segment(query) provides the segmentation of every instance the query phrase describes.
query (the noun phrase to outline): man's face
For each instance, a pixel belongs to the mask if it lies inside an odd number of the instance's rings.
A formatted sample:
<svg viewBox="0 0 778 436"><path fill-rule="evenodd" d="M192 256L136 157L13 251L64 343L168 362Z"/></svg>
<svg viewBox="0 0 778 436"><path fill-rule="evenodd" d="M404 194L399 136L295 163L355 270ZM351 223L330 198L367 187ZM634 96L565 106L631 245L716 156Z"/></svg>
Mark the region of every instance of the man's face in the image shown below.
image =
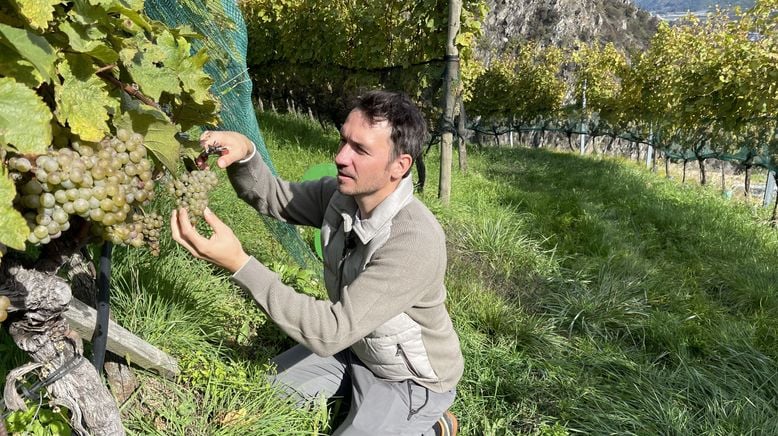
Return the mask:
<svg viewBox="0 0 778 436"><path fill-rule="evenodd" d="M390 161L393 146L390 137L392 128L386 120L378 121L371 125L360 110L352 110L341 129L340 149L334 160L339 173L337 178L339 191L343 194L353 196L359 201L363 199L371 199L370 203L378 204L395 189L393 182L396 177L395 161Z"/></svg>

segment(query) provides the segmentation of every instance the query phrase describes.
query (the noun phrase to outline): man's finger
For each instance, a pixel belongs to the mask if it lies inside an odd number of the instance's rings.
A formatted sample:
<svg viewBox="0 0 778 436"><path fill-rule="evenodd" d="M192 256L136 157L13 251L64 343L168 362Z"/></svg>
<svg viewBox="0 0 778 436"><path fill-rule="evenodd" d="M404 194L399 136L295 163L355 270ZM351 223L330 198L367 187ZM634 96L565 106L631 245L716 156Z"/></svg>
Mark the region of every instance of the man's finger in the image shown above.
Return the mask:
<svg viewBox="0 0 778 436"><path fill-rule="evenodd" d="M204 218L207 224L213 229L214 235L223 233L226 231L230 231L232 230L209 209L211 208L205 207L203 214Z"/></svg>
<svg viewBox="0 0 778 436"><path fill-rule="evenodd" d="M203 148L207 148L211 139L211 137L213 133L212 131L204 131L199 138L200 144Z"/></svg>
<svg viewBox="0 0 778 436"><path fill-rule="evenodd" d="M216 163L218 167L223 169L227 167L238 160L240 159L234 155L230 155L229 150L230 149L226 149L225 152L222 152L222 155L218 157Z"/></svg>
<svg viewBox="0 0 778 436"><path fill-rule="evenodd" d="M195 159L195 164L199 170L204 170L209 167L208 166L208 159L207 155L203 156L202 154Z"/></svg>
<svg viewBox="0 0 778 436"><path fill-rule="evenodd" d="M242 135L235 132L219 131L206 131L201 134L200 139L200 145L207 150L211 147L220 146L220 155L217 160L216 165L220 168L225 168L237 161L242 159L247 153L246 146L243 142L247 139Z"/></svg>
<svg viewBox="0 0 778 436"><path fill-rule="evenodd" d="M181 238L191 246L195 250L200 253L202 248L208 243L208 240L198 233L191 223L188 216L188 211L184 208L178 208L178 222Z"/></svg>
<svg viewBox="0 0 778 436"><path fill-rule="evenodd" d="M184 240L181 235L180 227L179 222L179 216L178 211L174 209L171 215L171 232L172 238L186 249L192 254L197 257L199 257L199 255L195 249L190 245L188 241Z"/></svg>

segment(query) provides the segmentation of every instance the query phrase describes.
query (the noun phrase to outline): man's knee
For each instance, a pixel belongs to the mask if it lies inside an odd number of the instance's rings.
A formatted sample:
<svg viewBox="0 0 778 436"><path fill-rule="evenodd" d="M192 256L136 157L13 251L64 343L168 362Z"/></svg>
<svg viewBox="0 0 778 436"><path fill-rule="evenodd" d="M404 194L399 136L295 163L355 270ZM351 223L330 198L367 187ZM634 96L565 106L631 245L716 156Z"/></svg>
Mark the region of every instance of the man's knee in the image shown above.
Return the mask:
<svg viewBox="0 0 778 436"><path fill-rule="evenodd" d="M342 356L323 357L317 356L299 345L276 357L272 362L276 364L276 371L268 374L268 382L275 387L281 396L289 398L300 406L308 404L319 395L329 398L342 391L348 377Z"/></svg>

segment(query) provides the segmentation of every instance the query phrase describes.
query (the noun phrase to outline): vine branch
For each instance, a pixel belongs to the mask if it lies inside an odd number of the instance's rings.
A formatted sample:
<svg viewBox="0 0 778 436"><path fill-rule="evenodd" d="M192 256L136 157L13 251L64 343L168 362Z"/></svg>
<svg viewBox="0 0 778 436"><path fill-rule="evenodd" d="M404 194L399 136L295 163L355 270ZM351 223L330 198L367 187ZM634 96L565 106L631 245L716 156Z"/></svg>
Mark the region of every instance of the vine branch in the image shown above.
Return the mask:
<svg viewBox="0 0 778 436"><path fill-rule="evenodd" d="M156 102L142 93L133 85L124 83L118 79L113 75L112 71L116 66L115 64L111 64L98 69L95 74L99 77L115 86L130 95L148 105L160 110L162 110L161 106Z"/></svg>

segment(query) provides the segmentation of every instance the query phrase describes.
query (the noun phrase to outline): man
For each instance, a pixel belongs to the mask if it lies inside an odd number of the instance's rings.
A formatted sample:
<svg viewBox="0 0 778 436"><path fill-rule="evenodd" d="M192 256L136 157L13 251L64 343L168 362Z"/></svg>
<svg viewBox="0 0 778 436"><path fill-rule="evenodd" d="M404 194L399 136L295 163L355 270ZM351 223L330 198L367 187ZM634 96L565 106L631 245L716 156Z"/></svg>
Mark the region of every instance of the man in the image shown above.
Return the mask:
<svg viewBox="0 0 778 436"><path fill-rule="evenodd" d="M212 238L206 240L191 227L185 210L173 211L171 223L173 238L195 255L234 272L232 279L249 293L276 324L300 344L274 358L279 373L272 380L302 405L317 395L347 396L351 403L348 416L335 431L336 435L387 435L456 434L456 419L447 410L455 398L455 387L462 374L464 365L459 342L444 304L446 293L444 282L446 255L443 231L431 212L414 196L410 170L415 159L419 156L427 134L425 119L406 95L375 90L361 97L341 128L340 150L335 157L338 177L293 184L273 176L255 151L253 142L236 132L206 132L201 139L203 146L219 145L226 148L216 165L226 169L238 196L262 213L289 223L320 227L324 258L324 279L330 300L323 301L298 293L281 283L277 275L244 252L233 232L208 209L204 217L213 230Z"/></svg>

